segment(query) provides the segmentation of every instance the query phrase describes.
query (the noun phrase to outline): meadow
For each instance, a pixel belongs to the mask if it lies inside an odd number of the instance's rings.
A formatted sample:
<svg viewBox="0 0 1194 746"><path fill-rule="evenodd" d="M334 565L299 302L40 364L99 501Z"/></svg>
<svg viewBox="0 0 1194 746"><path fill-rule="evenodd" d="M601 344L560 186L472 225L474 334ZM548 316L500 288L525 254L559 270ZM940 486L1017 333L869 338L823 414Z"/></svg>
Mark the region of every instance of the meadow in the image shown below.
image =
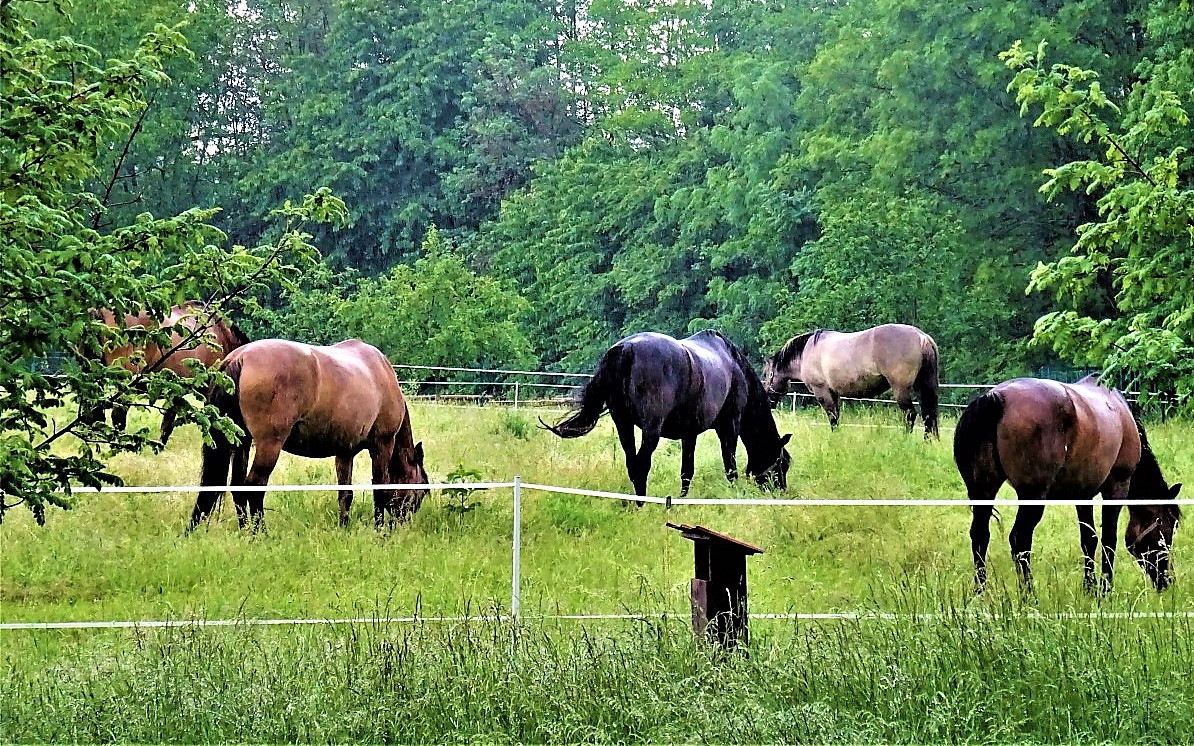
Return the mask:
<svg viewBox="0 0 1194 746"><path fill-rule="evenodd" d="M1194 552L1186 529L1175 538L1176 584L1162 596L1152 591L1126 552L1120 551L1114 592L1100 599L1083 594L1074 509L1047 509L1033 548L1038 592L1025 597L1016 585L1006 542L1014 508L993 526L989 592L973 597L966 507L630 506L621 501L527 490L522 496L522 619L509 623L512 491L496 489L465 494L433 493L408 525L384 533L372 528L372 495L358 492L350 528L338 528L335 495L322 492L268 493L265 534L241 534L229 502L195 535L183 534L195 494L81 495L75 510L51 513L42 528L23 510L11 511L0 529L0 621L175 620L173 627L112 630L0 630L0 741L407 741L1064 742L1183 741L1194 728L1193 592L1187 579ZM618 492L630 489L615 434L607 421L586 438L563 442L537 426L536 416L552 421L560 412L418 403L412 418L433 481L469 471L479 480L528 482ZM815 409L778 413L780 432L792 432L788 498L965 498L951 455L952 419L944 419L941 443L901 433L893 411L853 406L834 433ZM664 522L701 524L765 549L748 562L751 613L768 615L844 611L864 614L855 619L754 618L749 653L720 654L692 640L687 599L693 548ZM199 434L184 427L163 454L120 458L114 467L129 485L193 485L199 470ZM700 439L692 498L775 497L742 480L730 486L723 477L714 435ZM1152 423L1149 435L1168 480L1181 481L1194 467L1189 423ZM332 463L284 456L272 483L333 483ZM652 495L678 494L679 447L667 440L656 456L648 489ZM195 627L188 619L371 619L338 625ZM405 617L475 617L465 621L386 622ZM571 620L558 615L626 615L638 618ZM369 479L364 455L356 468L358 482Z"/></svg>

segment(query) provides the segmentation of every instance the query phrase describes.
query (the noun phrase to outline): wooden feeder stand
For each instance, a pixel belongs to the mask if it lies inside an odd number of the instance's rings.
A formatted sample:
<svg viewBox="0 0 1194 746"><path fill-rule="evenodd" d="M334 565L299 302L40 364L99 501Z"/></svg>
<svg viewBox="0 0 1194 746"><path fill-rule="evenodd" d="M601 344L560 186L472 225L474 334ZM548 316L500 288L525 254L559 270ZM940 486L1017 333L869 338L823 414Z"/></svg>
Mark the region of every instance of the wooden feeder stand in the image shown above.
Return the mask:
<svg viewBox="0 0 1194 746"><path fill-rule="evenodd" d="M724 647L734 647L740 639L744 645L748 644L746 561L747 556L764 553L762 549L701 526L692 526L667 522L667 526L678 530L686 538L694 542L695 576L691 581L692 620L694 632L698 637L709 636Z"/></svg>

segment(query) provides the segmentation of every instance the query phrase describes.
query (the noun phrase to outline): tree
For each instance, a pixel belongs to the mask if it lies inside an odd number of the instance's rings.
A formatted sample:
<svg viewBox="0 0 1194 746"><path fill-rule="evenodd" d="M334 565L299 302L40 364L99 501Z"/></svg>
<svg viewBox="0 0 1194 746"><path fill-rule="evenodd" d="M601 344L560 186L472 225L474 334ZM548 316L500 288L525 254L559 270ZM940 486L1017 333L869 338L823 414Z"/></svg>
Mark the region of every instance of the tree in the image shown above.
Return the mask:
<svg viewBox="0 0 1194 746"><path fill-rule="evenodd" d="M1051 198L1070 190L1098 194L1097 219L1079 226L1077 240L1068 256L1036 266L1028 290L1050 292L1064 308L1046 314L1037 320L1034 338L1078 363L1101 367L1106 375L1127 374L1143 387L1176 391L1190 409L1194 380L1194 166L1188 154L1190 111L1170 86L1176 85L1194 97L1194 51L1177 45L1166 60L1164 43L1155 47L1161 53L1141 64L1138 84L1114 97L1104 90L1095 72L1066 64L1045 65L1045 43L1030 52L1019 41L1003 54L1007 66L1016 73L1008 89L1015 92L1022 114L1039 105L1041 112L1033 123L1099 146L1102 157L1073 161L1045 171L1048 178L1040 190ZM1188 2L1181 2L1182 11L1172 5L1151 18L1155 27L1184 33L1186 40L1194 29Z"/></svg>
<svg viewBox="0 0 1194 746"><path fill-rule="evenodd" d="M433 227L422 243L425 254L411 265L398 264L382 277L362 281L356 293L339 304L335 324L348 336L361 337L380 348L395 363L436 366L493 367L519 366L524 368L535 365L530 344L519 325L530 304L501 285L497 279L476 275Z"/></svg>
<svg viewBox="0 0 1194 746"><path fill-rule="evenodd" d="M3 1L0 6L0 242L0 512L24 502L43 523L47 504L70 508L72 487L119 484L103 462L115 453L157 446L147 431L124 432L88 421L93 405L106 401L143 406L158 397L179 401L214 382L205 372L186 380L152 370L134 376L95 359L102 341L143 343L150 338L165 342L164 336L152 331L118 330L109 334L89 311L105 308L121 313L146 311L161 319L175 303L196 298L211 301L213 314L281 280L298 264L310 262L315 252L302 228L312 220L331 220L343 211L342 203L325 190L275 212L282 222L274 240L261 246L224 248L222 234L209 224L217 209L191 209L165 219L142 213L133 222L100 230L95 219L107 210L102 198L86 190L85 183L97 176L100 154L126 132L147 105L146 90L169 82L163 71L164 60L188 52L179 30L160 26L144 36L131 58L98 64L99 52L68 38L35 38L18 3ZM207 407L188 406L179 413L179 421L231 431L232 423ZM48 375L36 362L55 352L67 355L62 375Z"/></svg>

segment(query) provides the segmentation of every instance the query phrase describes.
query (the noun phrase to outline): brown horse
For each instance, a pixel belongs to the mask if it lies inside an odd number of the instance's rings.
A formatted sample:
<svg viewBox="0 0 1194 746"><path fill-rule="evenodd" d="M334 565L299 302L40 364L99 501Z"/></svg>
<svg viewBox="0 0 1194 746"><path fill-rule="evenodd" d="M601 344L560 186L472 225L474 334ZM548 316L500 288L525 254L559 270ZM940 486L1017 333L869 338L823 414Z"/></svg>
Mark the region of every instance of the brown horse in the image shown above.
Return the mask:
<svg viewBox="0 0 1194 746"><path fill-rule="evenodd" d="M971 500L992 500L1005 480L1011 484L1020 500L1086 500L1098 493L1106 500L1132 500L1124 542L1159 592L1170 583L1170 549L1181 510L1176 504L1148 504L1147 500L1174 500L1182 485L1167 486L1144 431L1120 393L1100 386L1092 375L1074 385L1029 378L1004 382L972 401L964 411L955 432L954 457ZM1017 570L1026 587L1031 587L1030 560L1033 530L1043 515L1044 505L1020 504L1009 539ZM985 559L992 505L974 505L970 532L975 569L976 590L981 591L986 579ZM1095 588L1095 551L1097 547L1093 506L1077 506L1081 548L1084 556L1084 585L1089 591ZM1117 504L1102 506L1102 560L1103 590L1111 589L1118 517L1122 506Z"/></svg>
<svg viewBox="0 0 1194 746"><path fill-rule="evenodd" d="M221 318L200 302L190 301L171 309L169 314L159 322L150 313L128 314L119 322L111 310L95 311L94 316L110 329L153 330L169 330L168 347L153 341L138 345L132 342L103 348L101 357L105 365L118 365L135 374L150 373L168 370L183 378L192 377L195 363L214 369L227 353L249 342L248 338L236 325ZM177 410L168 405L163 412L160 439L164 445L172 434ZM112 411L113 426L123 430L127 423L128 406L113 406Z"/></svg>
<svg viewBox="0 0 1194 746"><path fill-rule="evenodd" d="M377 348L355 338L324 347L277 339L265 339L235 349L220 367L234 382L232 394L217 386L209 393L209 402L230 418L246 433L235 446L220 432L212 430L212 444L203 446L201 486L220 486L199 492L189 525L192 529L209 514L228 482L230 463L232 491L240 525L244 527L250 514L257 529L263 520L263 494L237 492L236 486L265 486L282 451L310 458L335 457L337 483L351 484L354 455L367 448L372 460L373 484L427 484L422 443L414 443L407 403L390 362ZM402 521L419 509L424 491L376 489L374 493L374 519L379 528L387 511L392 522ZM340 524L347 525L353 494L351 490L339 491ZM250 443L256 443L252 466L246 473Z"/></svg>
<svg viewBox="0 0 1194 746"><path fill-rule="evenodd" d="M925 426L925 438L938 436L938 348L933 338L916 327L902 324L886 324L858 332L846 333L820 329L789 339L764 365L765 385L774 404L785 394L791 381L801 380L810 390L827 415L832 429L837 427L840 414L840 397L870 397L891 390L905 417L907 431L911 431L917 415L912 396L914 389L919 397Z"/></svg>

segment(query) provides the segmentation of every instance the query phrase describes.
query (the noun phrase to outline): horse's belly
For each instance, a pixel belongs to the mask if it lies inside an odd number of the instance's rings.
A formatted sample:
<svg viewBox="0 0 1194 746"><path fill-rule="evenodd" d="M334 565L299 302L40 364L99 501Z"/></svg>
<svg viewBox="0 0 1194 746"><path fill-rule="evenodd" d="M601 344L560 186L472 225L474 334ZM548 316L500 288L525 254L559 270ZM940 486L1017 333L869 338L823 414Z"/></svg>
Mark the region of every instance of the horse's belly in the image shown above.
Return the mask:
<svg viewBox="0 0 1194 746"><path fill-rule="evenodd" d="M286 452L296 455L312 458L324 458L346 453L356 453L365 439L365 433L354 431L348 431L318 427L312 427L301 423L292 430L283 447Z"/></svg>

